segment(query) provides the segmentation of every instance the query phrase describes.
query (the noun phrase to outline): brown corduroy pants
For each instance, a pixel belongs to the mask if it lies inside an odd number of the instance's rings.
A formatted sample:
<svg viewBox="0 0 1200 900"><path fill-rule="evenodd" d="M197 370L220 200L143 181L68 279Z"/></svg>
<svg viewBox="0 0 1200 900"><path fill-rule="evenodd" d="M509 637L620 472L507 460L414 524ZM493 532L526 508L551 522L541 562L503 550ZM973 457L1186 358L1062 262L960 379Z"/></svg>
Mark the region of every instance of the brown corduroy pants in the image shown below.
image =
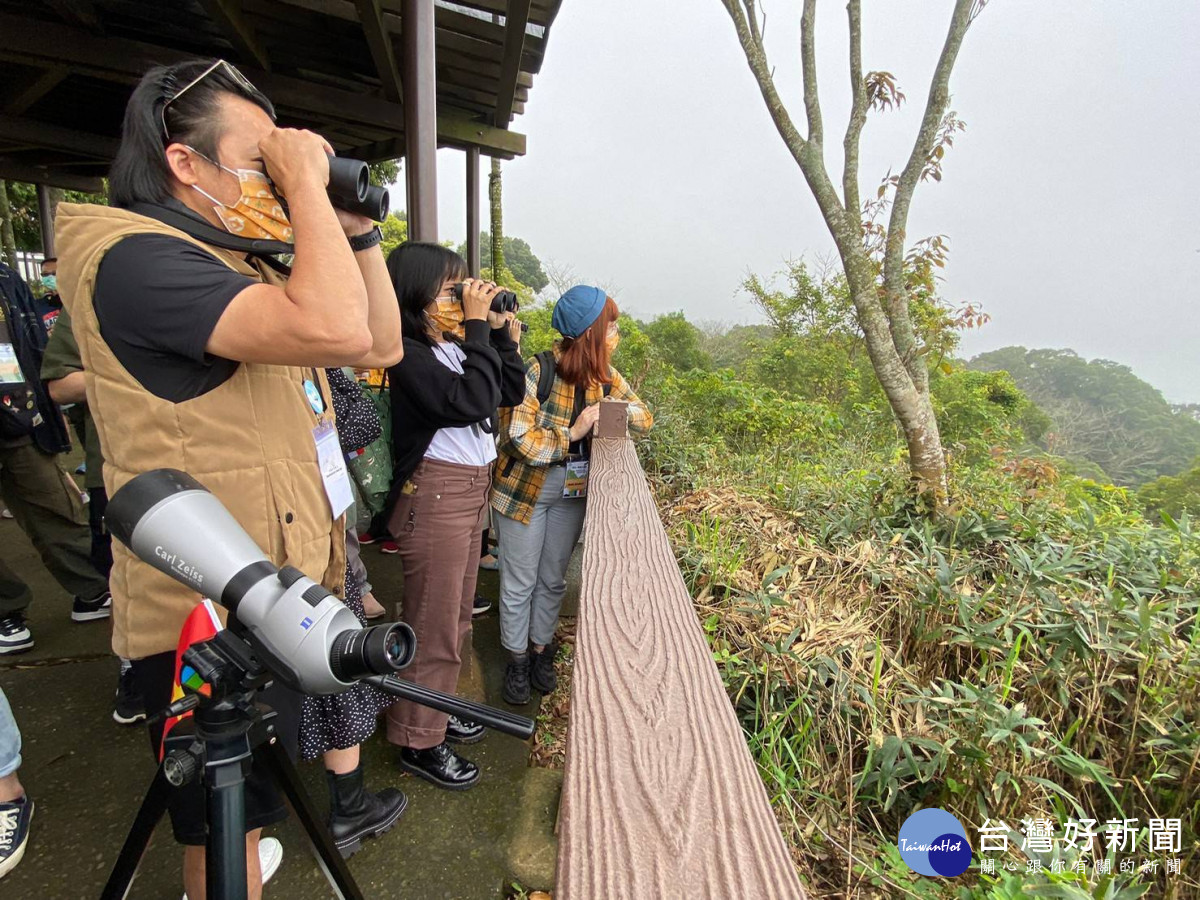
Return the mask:
<svg viewBox="0 0 1200 900"><path fill-rule="evenodd" d="M462 658L462 650L471 629L472 610L478 573L480 536L485 524L492 466L478 467L425 459L405 484L388 521L388 529L398 544L405 577L401 619L413 629L417 639L416 657L401 677L448 694L456 691ZM387 738L395 744L421 750L436 746L444 740L447 714L402 699L391 706L387 714Z"/></svg>

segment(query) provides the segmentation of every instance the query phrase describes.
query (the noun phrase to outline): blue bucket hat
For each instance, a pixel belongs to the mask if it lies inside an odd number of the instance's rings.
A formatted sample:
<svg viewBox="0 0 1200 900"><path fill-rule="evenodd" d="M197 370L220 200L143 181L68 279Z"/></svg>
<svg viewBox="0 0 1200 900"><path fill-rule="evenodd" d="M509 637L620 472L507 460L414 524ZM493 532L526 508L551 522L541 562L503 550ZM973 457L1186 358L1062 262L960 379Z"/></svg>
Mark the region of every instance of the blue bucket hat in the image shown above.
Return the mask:
<svg viewBox="0 0 1200 900"><path fill-rule="evenodd" d="M599 317L607 300L606 292L596 286L576 285L567 290L556 302L552 315L552 327L566 337L575 339L585 332Z"/></svg>

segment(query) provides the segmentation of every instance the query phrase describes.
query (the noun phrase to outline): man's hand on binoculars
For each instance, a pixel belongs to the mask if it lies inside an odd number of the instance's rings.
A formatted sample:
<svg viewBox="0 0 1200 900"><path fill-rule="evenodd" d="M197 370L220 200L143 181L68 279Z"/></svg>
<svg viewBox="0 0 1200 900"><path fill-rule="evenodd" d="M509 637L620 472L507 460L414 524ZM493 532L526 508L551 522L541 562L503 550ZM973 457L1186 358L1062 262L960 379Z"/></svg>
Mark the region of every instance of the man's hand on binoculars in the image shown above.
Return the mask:
<svg viewBox="0 0 1200 900"><path fill-rule="evenodd" d="M329 157L334 151L325 139L316 133L306 130L287 128L276 128L258 143L268 175L284 196L297 196L307 186L319 187L323 193L329 179Z"/></svg>

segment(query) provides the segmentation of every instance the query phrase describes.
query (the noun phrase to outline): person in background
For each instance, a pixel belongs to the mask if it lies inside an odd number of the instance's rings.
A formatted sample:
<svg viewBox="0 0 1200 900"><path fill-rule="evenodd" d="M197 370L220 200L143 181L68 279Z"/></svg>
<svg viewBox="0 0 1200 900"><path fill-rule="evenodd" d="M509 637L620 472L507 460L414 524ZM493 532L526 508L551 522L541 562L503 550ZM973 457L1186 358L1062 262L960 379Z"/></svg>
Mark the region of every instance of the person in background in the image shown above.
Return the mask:
<svg viewBox="0 0 1200 900"><path fill-rule="evenodd" d="M567 566L582 529L586 500L586 473L591 431L599 416L599 401L606 396L628 402L629 429L640 434L650 430L652 414L610 362L619 340L618 307L600 288L580 285L570 289L555 303L551 325L563 336L553 349L555 375L547 399L539 401L540 356L533 360L526 375L523 401L500 414L499 455L491 501L493 524L499 537L501 639L512 658L506 667L503 694L506 701L517 706L530 701L530 684L545 695L556 688L554 635L565 588Z"/></svg>
<svg viewBox="0 0 1200 900"><path fill-rule="evenodd" d="M512 313L490 312L491 299L500 289L494 284L468 279L466 264L457 254L434 243L404 243L389 255L388 266L402 311L405 357L387 373L392 386L394 475L388 530L398 546L404 572L402 618L417 634L416 656L404 675L418 684L451 694L456 690L464 643L469 638L481 540L495 450L492 417L496 409L522 399L524 368L517 341L520 331ZM387 739L401 748L399 766L441 787L460 791L478 782L479 768L453 751L447 742L472 743L484 737L484 727L411 702L399 701L388 712ZM452 296L455 284L462 282L461 300Z"/></svg>
<svg viewBox="0 0 1200 900"><path fill-rule="evenodd" d="M306 761L322 756L331 800L329 825L336 847L347 858L359 850L363 839L378 836L390 830L408 806L408 798L396 788L386 788L376 793L365 789L359 745L375 732L378 715L390 706L392 698L374 686L359 682L343 693L319 696L304 696L301 711L299 750ZM381 429L374 407L361 393L356 382L339 367L328 367L325 372L336 417L339 442L343 453L361 448L378 437ZM363 626L367 622L363 602L366 571L351 549L352 510L346 513L347 566L343 601Z"/></svg>
<svg viewBox="0 0 1200 900"><path fill-rule="evenodd" d="M21 764L21 736L4 691L0 687L0 878L2 878L20 862L26 849L34 807L34 802L26 794L17 774Z"/></svg>
<svg viewBox="0 0 1200 900"><path fill-rule="evenodd" d="M50 257L43 260L40 265L41 282L45 292L35 303L48 335L52 333L63 305L57 286L57 257Z"/></svg>
<svg viewBox="0 0 1200 900"><path fill-rule="evenodd" d="M90 563L91 542L79 489L61 467L58 456L70 449L70 440L62 416L38 374L48 337L27 285L13 269L0 262L0 496L39 553L44 564L61 586L74 595L71 620L85 622L108 618L112 612L107 580ZM33 637L23 618L33 594L22 578L0 559L0 655L24 652L34 647Z"/></svg>
<svg viewBox="0 0 1200 900"><path fill-rule="evenodd" d="M82 363L68 313L65 309L60 312L55 327L49 337L42 363L41 376L52 399L62 406L71 408L66 411L82 441L85 453L85 486L89 499L87 512L91 539L91 563L107 581L112 565L111 536L103 523L108 500L103 478L103 459L96 427L86 403L85 382ZM130 725L147 718L144 703L132 674L132 666L129 660L122 658L112 718L119 724Z"/></svg>

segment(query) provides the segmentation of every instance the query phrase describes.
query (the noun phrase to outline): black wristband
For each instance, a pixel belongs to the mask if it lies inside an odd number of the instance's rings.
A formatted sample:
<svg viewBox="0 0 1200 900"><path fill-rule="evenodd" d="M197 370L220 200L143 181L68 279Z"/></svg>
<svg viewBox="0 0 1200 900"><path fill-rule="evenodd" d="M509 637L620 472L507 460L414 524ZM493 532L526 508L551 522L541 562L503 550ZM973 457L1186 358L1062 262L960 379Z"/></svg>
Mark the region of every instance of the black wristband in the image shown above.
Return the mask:
<svg viewBox="0 0 1200 900"><path fill-rule="evenodd" d="M378 224L368 232L364 234L355 236L349 238L351 249L355 252L366 250L382 242L382 234Z"/></svg>

